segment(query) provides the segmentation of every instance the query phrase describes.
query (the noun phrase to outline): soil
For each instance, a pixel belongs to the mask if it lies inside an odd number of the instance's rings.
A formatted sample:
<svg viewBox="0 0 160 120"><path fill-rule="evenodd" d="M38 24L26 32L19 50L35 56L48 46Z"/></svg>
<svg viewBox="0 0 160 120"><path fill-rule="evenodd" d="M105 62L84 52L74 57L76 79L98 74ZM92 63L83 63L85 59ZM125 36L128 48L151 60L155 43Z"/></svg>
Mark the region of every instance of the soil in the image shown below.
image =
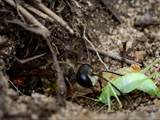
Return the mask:
<svg viewBox="0 0 160 120"><path fill-rule="evenodd" d="M4 22L0 22L0 45L4 41L8 41L9 47L0 48L1 53L5 51L8 55L6 56L0 55L6 64L7 74L10 79L24 95L20 95L19 91L15 89L12 85L5 91L7 93L0 92L2 100L0 100L4 107L0 108L0 119L9 120L22 120L20 119L42 120L46 119L53 120L87 120L91 119L96 120L110 120L114 119L125 120L143 120L141 119L155 120L160 118L160 102L159 98L153 97L141 92L134 92L127 95L129 101L120 96L124 108L120 108L113 98L112 111L108 112L108 107L100 103L95 102L96 96L91 89L81 87L75 83L73 92L68 87L68 91L66 107L58 108L56 98L55 100L56 84L55 85L56 79L55 70L52 65L52 59L48 48L42 37L39 36L25 30L21 27L17 25L6 23L5 20L22 19L20 15L17 15L17 11L1 0L0 1L0 20ZM143 63L143 67L147 66L160 57L160 0L116 0L112 1L108 0L68 0L55 1L54 7L52 2L41 1L65 20L75 32L76 35L70 35L67 30L63 29L58 23L52 24L42 19L38 18L51 32L51 40L58 53L58 59L62 69L66 76L70 79L74 76L79 66L83 63L90 63L96 71L104 70L104 66L100 62L96 54L87 49L88 43L83 39L81 39L85 30L85 34L96 48L102 51L115 53L118 55L139 63ZM102 56L109 70L116 71L124 66L131 66L123 62L111 58ZM19 64L13 56L15 56L20 59L24 59L41 53L45 53L45 56L24 64ZM126 45L126 50L122 50L125 43ZM157 86L160 78L156 78ZM95 88L100 91L98 84ZM73 68L66 66L62 63L68 63L66 64Z"/></svg>

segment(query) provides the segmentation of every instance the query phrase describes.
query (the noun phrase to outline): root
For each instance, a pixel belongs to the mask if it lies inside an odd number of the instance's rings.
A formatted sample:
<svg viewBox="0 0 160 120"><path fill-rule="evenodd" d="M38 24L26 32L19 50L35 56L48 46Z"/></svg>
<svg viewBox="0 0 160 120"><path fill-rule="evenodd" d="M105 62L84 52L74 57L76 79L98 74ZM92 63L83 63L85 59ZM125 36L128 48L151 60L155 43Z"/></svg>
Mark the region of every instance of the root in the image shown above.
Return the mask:
<svg viewBox="0 0 160 120"><path fill-rule="evenodd" d="M21 22L22 21L18 21L12 20L14 21L8 21L8 22L20 25L21 26L25 29L33 33L40 35L45 39L48 46L50 50L52 55L53 63L55 63L55 67L57 72L57 84L58 88L57 93L57 101L58 105L63 106L65 106L66 87L64 81L63 73L62 72L57 59L57 55L50 42L50 31L43 25L30 13L22 6L20 5L16 6L15 2L12 0L3 0L6 2L10 5L14 7L15 8L17 7L21 14L23 15L27 22L29 22L31 25L26 24ZM59 18L59 20L61 23L64 22L63 25L64 26L66 26L66 24L62 19L52 12L41 3L38 3L39 8L40 8L47 13L50 14L55 17ZM72 32L71 30L70 32Z"/></svg>

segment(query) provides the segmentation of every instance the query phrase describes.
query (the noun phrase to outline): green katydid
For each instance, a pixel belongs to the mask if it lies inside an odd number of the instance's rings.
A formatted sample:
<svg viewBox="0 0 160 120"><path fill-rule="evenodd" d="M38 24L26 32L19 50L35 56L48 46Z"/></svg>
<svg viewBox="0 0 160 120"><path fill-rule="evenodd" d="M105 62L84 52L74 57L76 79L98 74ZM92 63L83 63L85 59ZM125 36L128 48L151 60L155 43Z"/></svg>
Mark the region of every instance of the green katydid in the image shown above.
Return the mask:
<svg viewBox="0 0 160 120"><path fill-rule="evenodd" d="M120 77L113 79L115 80L110 81L111 83L108 83L102 90L102 92L99 97L98 100L103 103L108 105L108 110L111 110L111 96L115 97L118 102L121 108L122 106L122 104L119 99L118 96L122 94L121 93L113 87L112 88L112 84L115 86L124 94L132 92L134 90L139 90L149 94L149 95L159 97L160 99L160 89L156 86L154 82L152 81L151 76L149 77L144 74L147 70L148 70L154 65L159 62L160 62L160 59L157 59L150 65L143 70L142 70L139 72L134 72L128 73L123 76L118 76ZM107 79L109 79L105 77L107 76L104 77ZM158 75L160 75L159 72Z"/></svg>

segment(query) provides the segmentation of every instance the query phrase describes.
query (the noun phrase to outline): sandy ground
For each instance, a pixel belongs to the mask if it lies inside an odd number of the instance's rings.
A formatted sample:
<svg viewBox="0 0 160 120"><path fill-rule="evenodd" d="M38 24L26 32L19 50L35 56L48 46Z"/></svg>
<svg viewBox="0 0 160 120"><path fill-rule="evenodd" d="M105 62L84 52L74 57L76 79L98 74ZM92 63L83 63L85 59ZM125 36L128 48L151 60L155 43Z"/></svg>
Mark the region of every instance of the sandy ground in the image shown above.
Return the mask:
<svg viewBox="0 0 160 120"><path fill-rule="evenodd" d="M160 57L160 25L154 25L154 23L160 23L160 0L129 0L131 1L123 0L119 0L113 4L113 8L116 13L120 19L122 23L117 22L109 13L105 5L101 4L95 0L79 0L78 3L80 7L75 7L77 16L76 20L73 19L73 27L77 28L76 24L83 24L87 26L86 32L87 32L90 39L97 48L104 51L112 51L118 54L122 46L123 42L127 42L127 47L131 49L127 56L132 59L136 61L144 61L145 65L150 63L155 59ZM110 120L114 119L125 120L143 120L141 119L150 120L160 119L160 103L159 99L155 98L149 98L145 101L142 100L143 95L136 99L135 104L132 105L136 108L132 110L128 108L126 109L122 109L114 110L114 112L107 112L107 107L105 107L98 113L98 108L94 109L85 105L83 106L79 102L78 104L70 101L67 102L66 108L59 109L56 105L55 97L49 97L38 93L34 93L30 96L20 96L13 90L9 89L5 98L4 106L6 106L6 109L0 111L0 119L9 120L29 120L27 119L36 120L42 120L46 119L53 120L90 120L88 119L97 120ZM121 63L120 63L109 58L105 58L105 61L110 69L113 70L120 68ZM146 24L146 21L154 21L152 25L145 27L135 27L136 21L140 21L141 25ZM93 62L98 62L96 55L90 60Z"/></svg>

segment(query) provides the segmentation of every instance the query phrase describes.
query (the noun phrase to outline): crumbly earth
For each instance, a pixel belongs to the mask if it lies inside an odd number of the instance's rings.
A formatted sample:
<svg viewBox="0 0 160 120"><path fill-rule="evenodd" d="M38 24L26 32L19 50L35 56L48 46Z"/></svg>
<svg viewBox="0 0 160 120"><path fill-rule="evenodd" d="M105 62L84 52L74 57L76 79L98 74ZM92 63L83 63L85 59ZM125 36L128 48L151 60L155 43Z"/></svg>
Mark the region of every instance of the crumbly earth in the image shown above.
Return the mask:
<svg viewBox="0 0 160 120"><path fill-rule="evenodd" d="M123 42L126 42L128 46L131 50L127 56L132 59L136 61L142 61L146 64L150 63L155 59L160 57L160 25L152 25L145 27L135 27L134 24L139 19L147 16L155 22L160 22L160 0L118 0L114 2L113 9L117 13L121 20L120 25L109 13L106 6L101 4L95 0L83 0L77 1L77 3L77 7L73 8L77 10L77 18L73 18L73 23L72 27L77 27L75 23L86 25L86 31L90 39L97 48L104 51L112 51L118 53L122 46ZM20 96L13 90L9 89L7 92L7 96L3 99L5 99L4 105L7 107L4 111L0 111L0 119L9 120L29 120L27 119L36 120L42 120L46 119L51 120L90 120L88 119L97 120L110 120L114 119L125 120L123 119L132 120L143 120L141 119L150 120L160 119L160 101L158 98L154 98L141 94L137 97L132 98L133 104L129 105L125 101L125 108L121 109L116 109L112 112L107 112L107 107L102 105L98 105L96 106L95 102L88 100L78 99L79 101L74 102L68 101L66 108L62 108L60 109L57 107L55 98L40 94L34 93L30 96ZM105 58L105 62L111 66L108 67L112 70L116 70L121 67L121 64L115 60L109 58ZM96 63L98 60L96 56L92 55L91 61ZM65 45L66 49L69 46ZM83 60L84 58L80 59Z"/></svg>
<svg viewBox="0 0 160 120"><path fill-rule="evenodd" d="M109 112L103 112L91 111L82 107L82 106L76 104L71 102L67 102L67 104L65 108L58 109L55 98L51 97L48 97L44 95L36 93L34 93L30 96L23 96L19 97L16 92L10 89L9 91L8 89L8 97L5 98L5 103L3 104L7 106L6 107L5 111L3 111L3 116L5 120L22 120L22 119L26 120L30 119L31 120L42 120L46 119L51 120L87 120L91 119L96 120L110 120L114 119L125 120L123 119L132 120L140 120L145 119L150 120L154 120L160 117L160 112L159 105L151 105L141 106L137 107L137 110L132 111L128 110L124 110L113 112L107 113ZM160 103L160 102L158 100L156 101Z"/></svg>

